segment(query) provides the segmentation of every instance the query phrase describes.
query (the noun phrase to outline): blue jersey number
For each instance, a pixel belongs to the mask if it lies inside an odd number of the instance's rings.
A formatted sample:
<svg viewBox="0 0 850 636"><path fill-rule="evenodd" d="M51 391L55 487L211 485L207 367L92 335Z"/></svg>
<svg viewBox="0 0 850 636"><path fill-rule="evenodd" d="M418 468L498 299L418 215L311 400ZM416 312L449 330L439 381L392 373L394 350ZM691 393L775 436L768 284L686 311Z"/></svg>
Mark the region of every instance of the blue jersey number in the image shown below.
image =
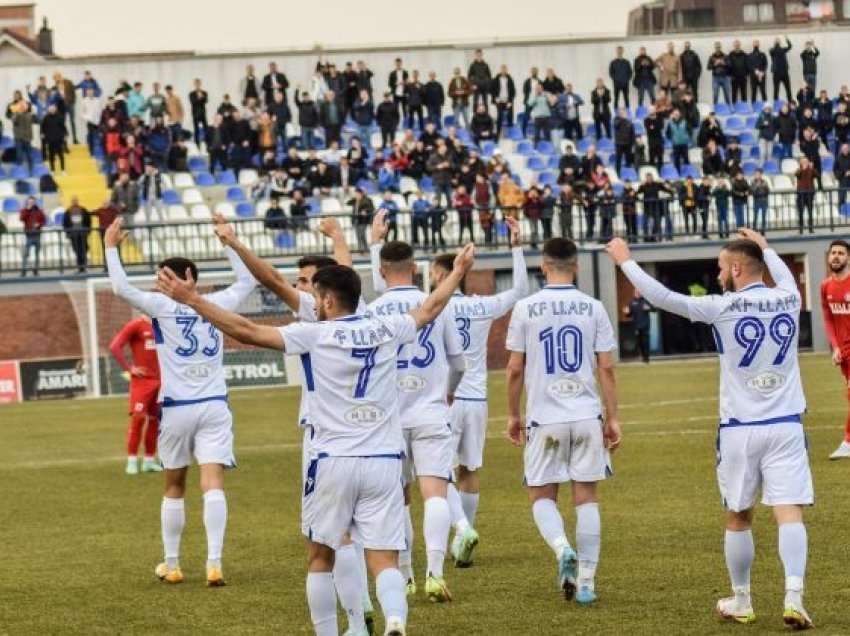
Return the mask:
<svg viewBox="0 0 850 636"><path fill-rule="evenodd" d="M553 375L556 371L556 365L566 373L576 373L582 365L582 333L576 326L567 325L560 328L556 334L551 327L540 332L539 341L543 344L546 375Z"/></svg>
<svg viewBox="0 0 850 636"><path fill-rule="evenodd" d="M199 345L198 337L194 334L194 328L199 319L197 316L179 316L175 319L176 323L182 327L182 333L185 343L175 349L175 352L182 357L190 357L198 351ZM211 324L204 320L202 323L208 325L208 333L211 343L203 347L201 350L203 354L209 357L213 357L219 353L221 342L221 338L217 329Z"/></svg>
<svg viewBox="0 0 850 636"><path fill-rule="evenodd" d="M780 347L773 360L772 365L780 365L786 358L790 347L796 334L796 324L790 315L783 313L774 317L766 329L762 321L754 317L743 317L735 324L734 335L736 342L746 350L738 365L741 368L749 367L757 355L767 335ZM718 349L722 354L722 344L718 342Z"/></svg>
<svg viewBox="0 0 850 636"><path fill-rule="evenodd" d="M457 328L461 337L462 345L462 350L467 351L471 343L471 337L470 333L471 321L469 318L459 316L455 318Z"/></svg>
<svg viewBox="0 0 850 636"><path fill-rule="evenodd" d="M375 365L375 357L377 352L377 348L358 348L352 350L352 358L363 359L363 366L358 374L354 394L354 398L364 398L367 390L371 372Z"/></svg>
<svg viewBox="0 0 850 636"><path fill-rule="evenodd" d="M421 369L427 368L434 360L436 356L436 349L429 339L434 327L434 323L430 323L419 331L417 342L422 352L408 361L400 356L405 345L401 345L398 350L397 369L407 369L411 364L415 367Z"/></svg>

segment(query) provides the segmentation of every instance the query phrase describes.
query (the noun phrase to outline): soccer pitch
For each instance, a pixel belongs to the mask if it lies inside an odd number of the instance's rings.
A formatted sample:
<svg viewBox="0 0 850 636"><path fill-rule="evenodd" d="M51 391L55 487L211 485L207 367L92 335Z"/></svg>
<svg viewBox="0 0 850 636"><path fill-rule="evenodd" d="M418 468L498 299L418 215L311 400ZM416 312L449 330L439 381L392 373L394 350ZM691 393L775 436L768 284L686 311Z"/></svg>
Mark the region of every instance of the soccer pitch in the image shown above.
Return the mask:
<svg viewBox="0 0 850 636"><path fill-rule="evenodd" d="M0 634L312 634L304 591L305 555L299 528L301 453L297 421L298 388L233 392L238 469L227 476L229 518L224 555L225 588L204 588L205 543L196 470L190 478L181 559L186 581L180 586L165 586L152 573L161 556L158 516L163 481L160 475L124 476L125 400L115 399L30 403L0 408L2 495L0 611ZM712 615L715 600L730 591L722 550L722 512L714 476L717 415L717 364L712 360L623 365L618 372L624 440L614 459L616 476L602 486L602 552L597 579L600 602L589 609L565 602L555 588L555 561L534 526L522 484L522 453L504 441L504 373L491 373L490 428L477 526L482 539L472 569L445 571L455 602L440 606L429 604L422 593L424 549L421 533L421 499L415 498L415 565L421 594L411 600L408 632L412 635L485 634L489 635L782 633L783 574L776 552L776 531L767 509L758 509L755 530L757 555L752 576L757 623L748 627L722 623ZM805 355L801 361L809 407L806 421L818 504L806 514L810 540L806 606L822 634L850 634L848 561L850 522L849 462L829 462L826 458L840 440L847 406L841 377L825 356ZM575 515L566 497L561 501L572 541Z"/></svg>

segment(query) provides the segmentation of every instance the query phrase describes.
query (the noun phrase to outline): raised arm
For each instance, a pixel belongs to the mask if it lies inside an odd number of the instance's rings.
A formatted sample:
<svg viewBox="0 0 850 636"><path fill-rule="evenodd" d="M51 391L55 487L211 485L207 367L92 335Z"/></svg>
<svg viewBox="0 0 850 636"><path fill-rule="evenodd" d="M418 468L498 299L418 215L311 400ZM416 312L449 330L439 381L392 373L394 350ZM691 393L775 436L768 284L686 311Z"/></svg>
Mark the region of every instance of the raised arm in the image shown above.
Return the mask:
<svg viewBox="0 0 850 636"><path fill-rule="evenodd" d="M754 242L762 249L766 266L777 287L781 289L798 293L799 291L795 277L783 260L774 249L770 248L767 241L764 236L753 230L745 228L741 228L738 232L740 237Z"/></svg>
<svg viewBox="0 0 850 636"><path fill-rule="evenodd" d="M511 217L506 217L505 221L509 227L512 250L512 276L513 283L512 288L495 295L493 299L495 306L494 311L495 317L500 317L506 314L516 302L527 295L529 290L527 267L521 242L520 227L519 222Z"/></svg>
<svg viewBox="0 0 850 636"><path fill-rule="evenodd" d="M121 229L121 219L117 219L109 226L104 235L104 244L106 248L106 260L108 272L114 293L136 308L154 318L165 310L171 303L166 297L158 293L142 291L129 283L118 252L118 246L128 233Z"/></svg>
<svg viewBox="0 0 850 636"><path fill-rule="evenodd" d="M418 329L433 321L445 307L453 294L474 262L474 245L470 243L459 251L454 263L453 270L444 280L424 301L421 306L409 312L414 319Z"/></svg>
<svg viewBox="0 0 850 636"><path fill-rule="evenodd" d="M255 288L257 281L238 255L232 248L225 246L225 252L236 275L236 281L224 290L206 295L207 300L231 311L235 311Z"/></svg>
<svg viewBox="0 0 850 636"><path fill-rule="evenodd" d="M350 249L338 220L334 217L325 217L319 224L319 231L332 241L333 249L333 256L337 264L349 267L352 267L353 261Z"/></svg>
<svg viewBox="0 0 850 636"><path fill-rule="evenodd" d="M380 272L380 253L383 241L388 231L388 225L386 221L386 210L380 209L374 216L371 228L370 243L370 261L372 272L373 288L377 294L383 293L387 287L386 282Z"/></svg>

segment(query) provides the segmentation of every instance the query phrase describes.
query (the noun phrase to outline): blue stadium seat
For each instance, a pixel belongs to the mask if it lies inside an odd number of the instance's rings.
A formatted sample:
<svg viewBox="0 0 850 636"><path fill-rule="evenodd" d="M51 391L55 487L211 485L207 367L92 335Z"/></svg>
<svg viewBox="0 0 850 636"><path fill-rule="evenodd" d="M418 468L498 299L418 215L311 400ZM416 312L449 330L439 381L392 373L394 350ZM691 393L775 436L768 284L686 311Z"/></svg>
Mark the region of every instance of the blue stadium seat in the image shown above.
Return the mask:
<svg viewBox="0 0 850 636"><path fill-rule="evenodd" d="M181 203L181 199L179 194L174 190L169 189L162 192L162 200L164 204L169 205L177 205Z"/></svg>
<svg viewBox="0 0 850 636"><path fill-rule="evenodd" d="M555 186L557 179L556 175L552 172L541 172L538 176L538 182L543 185Z"/></svg>
<svg viewBox="0 0 850 636"><path fill-rule="evenodd" d="M7 178L7 174L5 170L0 165L0 180L6 179Z"/></svg>
<svg viewBox="0 0 850 636"><path fill-rule="evenodd" d="M742 119L738 117L732 116L727 119L724 126L726 130L730 132L734 132L743 131L744 127L744 123Z"/></svg>
<svg viewBox="0 0 850 636"><path fill-rule="evenodd" d="M700 178L700 173L698 169L694 166L690 164L686 164L682 166L681 173L681 177L685 178L690 176L695 179Z"/></svg>
<svg viewBox="0 0 850 636"><path fill-rule="evenodd" d="M315 197L311 197L307 200L309 207L308 214L312 215L321 214L321 202L319 198Z"/></svg>
<svg viewBox="0 0 850 636"><path fill-rule="evenodd" d="M828 156L822 157L822 172L831 172L834 167L834 156Z"/></svg>
<svg viewBox="0 0 850 636"><path fill-rule="evenodd" d="M65 214L64 209L56 212L50 220L50 224L58 226L62 226Z"/></svg>
<svg viewBox="0 0 850 636"><path fill-rule="evenodd" d="M753 146L750 150L749 154L751 159L759 159L761 158L761 154L760 149L758 146Z"/></svg>
<svg viewBox="0 0 850 636"><path fill-rule="evenodd" d="M640 136L642 136L646 134L646 132L645 127L643 123L639 121L634 122L635 135Z"/></svg>
<svg viewBox="0 0 850 636"><path fill-rule="evenodd" d="M623 181L627 181L636 182L638 179L638 175L634 168L625 166L620 169L619 178Z"/></svg>
<svg viewBox="0 0 850 636"><path fill-rule="evenodd" d="M231 170L225 170L220 172L216 176L216 181L218 185L228 186L236 184L236 178L234 174Z"/></svg>
<svg viewBox="0 0 850 636"><path fill-rule="evenodd" d="M752 105L752 109L754 113L760 113L763 111L765 102L764 102L760 100L756 100Z"/></svg>
<svg viewBox="0 0 850 636"><path fill-rule="evenodd" d="M746 117L745 122L745 127L748 129L755 129L758 119L758 115L751 115Z"/></svg>
<svg viewBox="0 0 850 636"><path fill-rule="evenodd" d="M557 170L559 167L559 155L553 155L548 158L547 164L547 168Z"/></svg>
<svg viewBox="0 0 850 636"><path fill-rule="evenodd" d="M239 202L245 200L245 196L243 190L239 187L229 187L227 190L227 200L233 202Z"/></svg>
<svg viewBox="0 0 850 636"><path fill-rule="evenodd" d="M367 180L362 180L357 183L366 193L370 195L377 194L377 188L373 181Z"/></svg>
<svg viewBox="0 0 850 636"><path fill-rule="evenodd" d="M472 137L470 133L467 129L463 128L457 128L456 131L458 139L465 143L469 143L472 139Z"/></svg>
<svg viewBox="0 0 850 636"><path fill-rule="evenodd" d="M522 141L524 138L522 134L522 130L517 127L512 127L507 130L507 139L514 141Z"/></svg>
<svg viewBox="0 0 850 636"><path fill-rule="evenodd" d="M741 145L749 145L747 146L755 145L757 142L755 135L751 132L746 130L739 135L739 141Z"/></svg>
<svg viewBox="0 0 850 636"><path fill-rule="evenodd" d="M456 124L454 115L446 115L443 119L444 126L446 127L455 126Z"/></svg>
<svg viewBox="0 0 850 636"><path fill-rule="evenodd" d="M425 192L429 192L429 193L434 191L433 181L431 177L426 175L421 178L419 186Z"/></svg>
<svg viewBox="0 0 850 636"><path fill-rule="evenodd" d="M660 177L665 180L676 180L680 179L680 176L674 165L670 164L663 165L660 173Z"/></svg>
<svg viewBox="0 0 850 636"><path fill-rule="evenodd" d="M645 119L648 115L649 111L648 107L644 105L640 105L637 109L635 114L636 118L641 120Z"/></svg>
<svg viewBox="0 0 850 636"><path fill-rule="evenodd" d="M483 141L481 145L481 154L485 157L492 157L494 151L496 147L495 143L491 141Z"/></svg>
<svg viewBox="0 0 850 636"><path fill-rule="evenodd" d="M14 146L14 141L10 136L3 135L0 139L0 149L5 149Z"/></svg>
<svg viewBox="0 0 850 636"><path fill-rule="evenodd" d="M714 112L719 116L728 116L731 114L731 110L727 104L723 103L718 103L714 105Z"/></svg>
<svg viewBox="0 0 850 636"><path fill-rule="evenodd" d="M31 195L35 193L33 185L30 181L22 180L16 183L16 190L18 194L23 195Z"/></svg>
<svg viewBox="0 0 850 636"><path fill-rule="evenodd" d="M531 170L540 171L544 170L546 166L542 158L535 156L530 156L527 163L527 168Z"/></svg>
<svg viewBox="0 0 850 636"><path fill-rule="evenodd" d="M45 164L41 163L39 164L34 164L32 174L33 178L39 178L45 175L49 174L49 168Z"/></svg>
<svg viewBox="0 0 850 636"><path fill-rule="evenodd" d="M524 185L522 177L519 174L515 174L511 176L511 178L515 183L521 187L524 187Z"/></svg>
<svg viewBox="0 0 850 636"><path fill-rule="evenodd" d="M506 237L508 234L508 229L506 223L503 221L499 221L495 224L497 236L502 237Z"/></svg>
<svg viewBox="0 0 850 636"><path fill-rule="evenodd" d="M555 153L555 149L553 145L550 141L542 140L537 143L536 148L537 152L543 154L550 155Z"/></svg>
<svg viewBox="0 0 850 636"><path fill-rule="evenodd" d="M198 156L189 157L187 164L190 171L197 172L206 170L207 166L207 161L202 157Z"/></svg>
<svg viewBox="0 0 850 636"><path fill-rule="evenodd" d="M15 198L8 198L3 200L3 207L2 205L3 212L10 213L16 213L20 212L21 206L19 201Z"/></svg>
<svg viewBox="0 0 850 636"><path fill-rule="evenodd" d="M254 208L252 204L248 202L241 202L236 205L235 211L237 216L241 218L249 218L254 216L255 212Z"/></svg>
<svg viewBox="0 0 850 636"><path fill-rule="evenodd" d="M739 115L748 115L752 114L753 110L751 106L748 102L738 102L734 104L734 112Z"/></svg>
<svg viewBox="0 0 850 636"><path fill-rule="evenodd" d="M786 101L778 99L773 102L773 108L774 112L778 114L785 102Z"/></svg>
<svg viewBox="0 0 850 636"><path fill-rule="evenodd" d="M850 217L850 203L846 203L842 205L841 205L839 209L840 216L841 215L846 217Z"/></svg>
<svg viewBox="0 0 850 636"><path fill-rule="evenodd" d="M516 148L516 152L521 155L529 156L534 155L534 149L533 144L529 141L520 141Z"/></svg>
<svg viewBox="0 0 850 636"><path fill-rule="evenodd" d="M206 172L200 172L195 175L195 181L197 186L201 187L205 187L214 186L216 183L215 179L210 173Z"/></svg>
<svg viewBox="0 0 850 636"><path fill-rule="evenodd" d="M576 147L577 151L582 154L586 153L589 147L593 143L591 139L585 137L577 142Z"/></svg>
<svg viewBox="0 0 850 636"><path fill-rule="evenodd" d="M611 185L616 196L621 196L624 190L624 184L621 182L616 182Z"/></svg>
<svg viewBox="0 0 850 636"><path fill-rule="evenodd" d="M781 171L778 162L774 160L767 160L763 166L764 173L767 175L779 175Z"/></svg>
<svg viewBox="0 0 850 636"><path fill-rule="evenodd" d="M278 248L286 249L295 247L296 243L294 236L288 232L281 232L276 238L275 243Z"/></svg>
<svg viewBox="0 0 850 636"><path fill-rule="evenodd" d="M604 137L597 141L597 149L601 152L612 152L615 150L615 146L612 140Z"/></svg>
<svg viewBox="0 0 850 636"><path fill-rule="evenodd" d="M21 179L26 179L30 177L30 175L26 168L23 165L17 166L13 166L9 174L9 177L16 180Z"/></svg>
<svg viewBox="0 0 850 636"><path fill-rule="evenodd" d="M754 175L757 168L757 163L750 161L743 163L742 170L746 177L751 177Z"/></svg>
<svg viewBox="0 0 850 636"><path fill-rule="evenodd" d="M32 148L32 159L34 163L44 163L44 157L41 151L36 148Z"/></svg>

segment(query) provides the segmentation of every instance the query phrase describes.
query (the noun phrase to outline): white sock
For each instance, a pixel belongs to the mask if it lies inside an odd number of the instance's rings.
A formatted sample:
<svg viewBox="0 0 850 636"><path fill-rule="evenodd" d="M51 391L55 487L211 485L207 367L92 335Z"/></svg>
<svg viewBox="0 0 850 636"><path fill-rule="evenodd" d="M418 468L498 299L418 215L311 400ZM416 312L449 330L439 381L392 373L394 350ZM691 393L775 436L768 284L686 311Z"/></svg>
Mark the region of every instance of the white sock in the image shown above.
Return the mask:
<svg viewBox="0 0 850 636"><path fill-rule="evenodd" d="M479 493L470 493L461 491L460 496L466 517L470 525L474 527L476 518L479 500Z"/></svg>
<svg viewBox="0 0 850 636"><path fill-rule="evenodd" d="M336 599L332 572L309 572L307 576L306 589L311 618L317 636L338 636Z"/></svg>
<svg viewBox="0 0 850 636"><path fill-rule="evenodd" d="M361 592L361 574L358 555L354 545L350 544L341 546L335 553L335 563L333 573L333 580L340 603L347 616L349 630L359 630L365 628L364 611Z"/></svg>
<svg viewBox="0 0 850 636"><path fill-rule="evenodd" d="M361 543L353 542L354 549L357 555L357 562L360 579L360 589L362 605L364 612L372 612L373 610L369 589L368 576L368 571L365 560L365 550Z"/></svg>
<svg viewBox="0 0 850 636"><path fill-rule="evenodd" d="M779 524L778 534L779 532L778 543L779 555L784 567L786 580L786 602L801 603L807 556L807 533L804 524L799 522Z"/></svg>
<svg viewBox="0 0 850 636"><path fill-rule="evenodd" d="M739 604L750 604L750 576L751 568L754 558L754 545L752 531L748 529L743 531L733 531L727 529L725 533L724 549L727 567L735 596Z"/></svg>
<svg viewBox="0 0 850 636"><path fill-rule="evenodd" d="M128 464L132 464L139 461L137 456L129 456L128 454L127 460Z"/></svg>
<svg viewBox="0 0 850 636"><path fill-rule="evenodd" d="M543 538L555 554L556 559L560 559L561 554L565 547L569 547L569 543L566 537L564 527L564 522L556 503L553 499L543 498L535 501L532 507L533 517L536 524Z"/></svg>
<svg viewBox="0 0 850 636"><path fill-rule="evenodd" d="M217 489L204 492L204 511L203 516L207 537L208 551L207 566L220 566L221 556L227 520L227 506L224 491Z"/></svg>
<svg viewBox="0 0 850 636"><path fill-rule="evenodd" d="M580 583L588 584L592 586L600 554L601 532L601 524L598 503L593 502L580 505L575 508L577 517L576 524L576 542L579 565L578 578Z"/></svg>
<svg viewBox="0 0 850 636"><path fill-rule="evenodd" d="M447 500L449 504L451 519L451 523L457 533L460 534L470 527L462 504L460 495L454 484L449 482L447 492Z"/></svg>
<svg viewBox="0 0 850 636"><path fill-rule="evenodd" d="M847 440L842 440L840 447L842 449L850 449L850 442L845 441Z"/></svg>
<svg viewBox="0 0 850 636"><path fill-rule="evenodd" d="M388 568L379 573L376 579L376 594L382 610L385 620L392 618L399 619L406 624L408 610L405 587L405 580L401 572L394 568Z"/></svg>
<svg viewBox="0 0 850 636"><path fill-rule="evenodd" d="M179 551L182 532L185 524L184 498L170 498L164 497L161 506L161 530L164 549L165 562L170 567L176 567L179 563Z"/></svg>
<svg viewBox="0 0 850 636"><path fill-rule="evenodd" d="M410 505L405 505L405 535L406 549L399 552L399 568L406 581L414 580L414 574L412 566L412 550L414 537L414 533L410 511Z"/></svg>
<svg viewBox="0 0 850 636"><path fill-rule="evenodd" d="M442 497L430 497L425 501L424 508L423 534L426 546L427 560L427 573L439 578L443 576L443 567L450 528L450 514L448 501Z"/></svg>

